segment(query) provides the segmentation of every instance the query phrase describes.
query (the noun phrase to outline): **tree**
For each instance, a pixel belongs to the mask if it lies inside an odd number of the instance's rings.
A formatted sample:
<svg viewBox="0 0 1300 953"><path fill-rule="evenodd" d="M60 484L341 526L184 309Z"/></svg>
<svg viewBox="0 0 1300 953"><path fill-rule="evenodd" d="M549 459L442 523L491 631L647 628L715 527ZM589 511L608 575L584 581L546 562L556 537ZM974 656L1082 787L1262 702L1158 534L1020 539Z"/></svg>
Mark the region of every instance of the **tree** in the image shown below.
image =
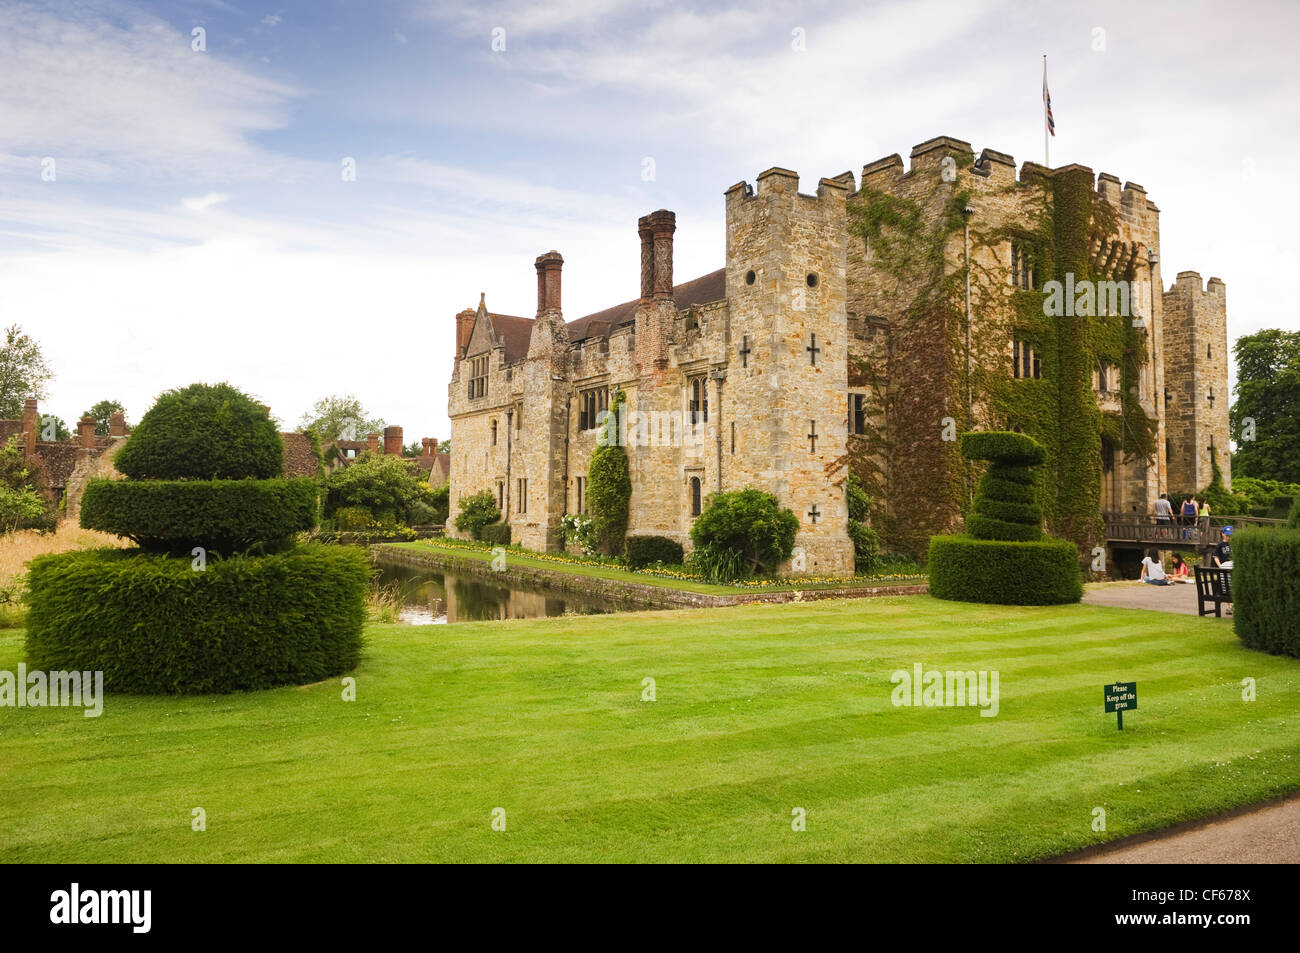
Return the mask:
<svg viewBox="0 0 1300 953"><path fill-rule="evenodd" d="M114 400L101 400L84 412L82 416L94 418L96 422L95 432L96 436L108 436L110 432L110 419L113 413L119 412L125 414L125 407L121 402Z"/></svg>
<svg viewBox="0 0 1300 953"><path fill-rule="evenodd" d="M316 402L310 411L301 418L299 430L315 432L323 445L340 439L353 440L364 440L369 433L382 433L386 422L381 418L370 418L357 397L345 394L328 396Z"/></svg>
<svg viewBox="0 0 1300 953"><path fill-rule="evenodd" d="M72 438L72 434L62 418L50 415L42 415L39 424L39 439L45 441L64 441Z"/></svg>
<svg viewBox="0 0 1300 953"><path fill-rule="evenodd" d="M31 396L43 401L47 395L46 384L53 378L53 374L45 360L38 342L23 332L19 325L15 324L5 329L0 350L0 419L17 419L22 417L25 400Z"/></svg>
<svg viewBox="0 0 1300 953"><path fill-rule="evenodd" d="M417 505L431 509L434 504L434 491L418 466L401 457L381 455L367 455L348 466L327 476L324 481L326 492L324 511L325 517L332 517L340 508L363 508L381 523L408 522ZM426 522L422 517L417 522Z"/></svg>
<svg viewBox="0 0 1300 953"><path fill-rule="evenodd" d="M437 446L437 452L443 454L450 454L451 450L451 439L445 439Z"/></svg>
<svg viewBox="0 0 1300 953"><path fill-rule="evenodd" d="M19 438L15 435L0 450L0 535L17 529L32 528L48 531L56 528L58 516L54 506L51 502L39 467L30 466L24 458Z"/></svg>
<svg viewBox="0 0 1300 953"><path fill-rule="evenodd" d="M1231 428L1236 442L1236 452L1233 458L1233 474L1293 483L1300 482L1300 332L1267 329L1238 339L1234 348L1238 371L1235 391L1236 399L1230 411Z"/></svg>
<svg viewBox="0 0 1300 953"><path fill-rule="evenodd" d="M418 441L414 441L404 447L402 451L402 456L409 458L420 457L423 453L423 444Z"/></svg>

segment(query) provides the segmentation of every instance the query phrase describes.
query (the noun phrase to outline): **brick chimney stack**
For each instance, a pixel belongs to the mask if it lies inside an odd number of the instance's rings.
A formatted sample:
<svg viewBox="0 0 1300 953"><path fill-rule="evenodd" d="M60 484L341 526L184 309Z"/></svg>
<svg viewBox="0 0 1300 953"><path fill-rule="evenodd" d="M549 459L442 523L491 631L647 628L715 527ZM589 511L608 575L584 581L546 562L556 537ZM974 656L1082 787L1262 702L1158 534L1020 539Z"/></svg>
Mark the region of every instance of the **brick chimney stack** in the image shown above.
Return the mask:
<svg viewBox="0 0 1300 953"><path fill-rule="evenodd" d="M25 399L23 417L24 451L27 456L32 456L35 452L35 448L38 435L39 426L38 403L35 397Z"/></svg>
<svg viewBox="0 0 1300 953"><path fill-rule="evenodd" d="M385 428L384 433L384 454L389 455L401 455L403 448L403 428L399 426L390 426Z"/></svg>
<svg viewBox="0 0 1300 953"><path fill-rule="evenodd" d="M650 230L652 237L652 265L653 269L651 287L653 297L659 299L671 299L673 290L673 237L675 230L675 213L662 209L651 213L641 220ZM644 232L643 234L643 271L644 267ZM645 278L643 273L643 290L645 283Z"/></svg>
<svg viewBox="0 0 1300 953"><path fill-rule="evenodd" d="M371 433L367 435L368 447L368 451L373 454L379 452L379 443L380 435L377 433Z"/></svg>
<svg viewBox="0 0 1300 953"><path fill-rule="evenodd" d="M538 315L548 312L561 312L561 270L564 258L557 251L552 250L536 258L536 264L538 287Z"/></svg>
<svg viewBox="0 0 1300 953"><path fill-rule="evenodd" d="M455 318L456 324L456 347L453 374L459 370L459 363L469 342L477 313L476 309L465 309L457 314ZM480 309L485 307L485 295L481 293Z"/></svg>
<svg viewBox="0 0 1300 953"><path fill-rule="evenodd" d="M124 437L127 433L124 413L120 411L115 411L110 414L109 423L109 435L114 438Z"/></svg>
<svg viewBox="0 0 1300 953"><path fill-rule="evenodd" d="M436 452L437 442L436 438L427 438L422 438L422 456L427 457L433 456Z"/></svg>
<svg viewBox="0 0 1300 953"><path fill-rule="evenodd" d="M84 449L92 449L95 445L96 433L95 435L96 422L95 418L88 416L84 416L79 421L77 425L77 433L79 446Z"/></svg>

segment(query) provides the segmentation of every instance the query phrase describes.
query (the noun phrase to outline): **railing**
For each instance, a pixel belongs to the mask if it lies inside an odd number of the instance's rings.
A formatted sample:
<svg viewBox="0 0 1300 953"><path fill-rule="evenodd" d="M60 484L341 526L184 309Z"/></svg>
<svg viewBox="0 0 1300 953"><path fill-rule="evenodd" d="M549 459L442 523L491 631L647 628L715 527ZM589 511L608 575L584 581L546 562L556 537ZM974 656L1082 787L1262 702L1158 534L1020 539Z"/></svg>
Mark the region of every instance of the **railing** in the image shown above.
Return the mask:
<svg viewBox="0 0 1300 953"><path fill-rule="evenodd" d="M1212 547L1219 542L1222 526L1231 525L1236 529L1245 526L1279 526L1285 524L1284 520L1236 516L1210 516L1182 523L1177 515L1171 523L1157 524L1153 516L1129 513L1104 513L1105 534L1109 542L1163 543L1167 542L1199 549Z"/></svg>

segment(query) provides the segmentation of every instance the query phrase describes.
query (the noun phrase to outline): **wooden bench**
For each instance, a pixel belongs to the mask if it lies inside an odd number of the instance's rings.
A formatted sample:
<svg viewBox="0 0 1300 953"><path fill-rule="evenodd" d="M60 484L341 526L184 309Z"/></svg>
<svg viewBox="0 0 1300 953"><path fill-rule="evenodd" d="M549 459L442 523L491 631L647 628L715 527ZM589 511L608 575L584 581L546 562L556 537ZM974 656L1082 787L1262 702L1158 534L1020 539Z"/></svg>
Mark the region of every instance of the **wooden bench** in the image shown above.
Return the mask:
<svg viewBox="0 0 1300 953"><path fill-rule="evenodd" d="M1208 604L1213 603L1215 617L1222 617L1222 604L1232 604L1231 580L1232 570L1214 567L1195 566L1194 571L1198 602L1198 615L1204 616L1209 614Z"/></svg>

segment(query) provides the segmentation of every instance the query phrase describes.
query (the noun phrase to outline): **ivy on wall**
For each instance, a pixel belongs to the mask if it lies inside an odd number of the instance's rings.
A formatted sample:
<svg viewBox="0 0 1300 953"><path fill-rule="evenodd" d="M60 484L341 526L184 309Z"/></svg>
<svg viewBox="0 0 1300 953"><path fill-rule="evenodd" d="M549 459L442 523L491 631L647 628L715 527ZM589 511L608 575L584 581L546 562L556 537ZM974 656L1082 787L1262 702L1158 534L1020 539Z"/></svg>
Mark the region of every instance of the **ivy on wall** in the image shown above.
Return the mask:
<svg viewBox="0 0 1300 953"><path fill-rule="evenodd" d="M1125 314L1048 316L1044 281L1132 280L1131 265L1121 274L1110 261L1094 263L1091 251L1117 239L1115 211L1097 192L1087 169L1069 169L1010 185L1002 192L1017 191L1027 216L1022 221L992 229L971 221L972 312L982 321L1009 313L1005 332L974 342L970 384L976 420L966 420L965 277L961 244L965 208L972 196L960 173L946 196L937 189L930 203L865 188L850 200L850 231L862 240L879 291L902 302L901 314L890 330L892 361L907 372L883 397L889 439L872 425L864 440L850 443L850 458L882 448L891 461L889 487L867 486L890 501L890 515L884 522L886 544L914 554L923 553L930 535L947 531L967 506L973 473L952 442L940 439L939 417L952 416L960 429L1019 429L1046 446L1046 462L1036 473L1047 527L1087 553L1101 537L1102 437L1116 447L1116 459L1155 458L1156 431L1139 398L1139 375L1147 360L1146 331ZM1037 290L1009 285L1004 266L990 268L984 261L1003 261L1007 241L1014 241L1034 262ZM1103 414L1092 386L1092 373L1100 360L1120 369L1120 412ZM1030 343L1042 362L1041 378L1013 379L1007 346L1014 337ZM957 170L969 170L972 156L952 150ZM851 458L851 468L867 478L871 465Z"/></svg>

